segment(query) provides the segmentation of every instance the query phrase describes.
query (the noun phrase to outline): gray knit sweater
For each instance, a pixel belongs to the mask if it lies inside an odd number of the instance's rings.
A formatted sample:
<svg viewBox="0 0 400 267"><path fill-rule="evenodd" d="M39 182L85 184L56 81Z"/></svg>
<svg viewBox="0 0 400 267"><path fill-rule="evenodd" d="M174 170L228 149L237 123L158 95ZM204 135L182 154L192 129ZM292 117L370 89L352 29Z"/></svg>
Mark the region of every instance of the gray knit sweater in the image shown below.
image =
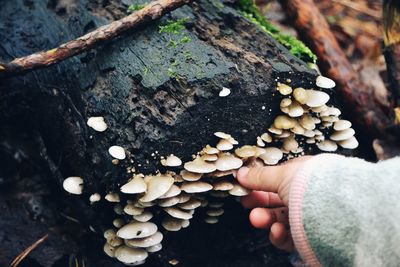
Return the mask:
<svg viewBox="0 0 400 267"><path fill-rule="evenodd" d="M296 177L291 188L289 198L289 217L292 235L300 256L311 266L400 266L400 157L378 163L371 163L355 158L346 158L342 156L330 154L322 154L308 161Z"/></svg>

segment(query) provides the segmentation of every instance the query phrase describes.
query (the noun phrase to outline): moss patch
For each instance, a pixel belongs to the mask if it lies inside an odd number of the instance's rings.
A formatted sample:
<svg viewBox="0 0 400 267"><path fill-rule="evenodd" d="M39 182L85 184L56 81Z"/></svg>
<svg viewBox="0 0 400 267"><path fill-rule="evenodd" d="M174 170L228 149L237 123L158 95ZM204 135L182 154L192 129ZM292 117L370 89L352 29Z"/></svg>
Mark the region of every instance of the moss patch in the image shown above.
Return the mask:
<svg viewBox="0 0 400 267"><path fill-rule="evenodd" d="M146 5L147 4L133 4L129 6L127 10L128 13L132 13L139 10L143 9Z"/></svg>
<svg viewBox="0 0 400 267"><path fill-rule="evenodd" d="M279 31L276 27L269 22L254 3L252 0L239 0L237 5L239 9L245 17L253 23L257 25L265 32L269 34L289 50L295 56L306 62L311 62L315 63L317 59L316 55L302 42L290 35L284 34Z"/></svg>

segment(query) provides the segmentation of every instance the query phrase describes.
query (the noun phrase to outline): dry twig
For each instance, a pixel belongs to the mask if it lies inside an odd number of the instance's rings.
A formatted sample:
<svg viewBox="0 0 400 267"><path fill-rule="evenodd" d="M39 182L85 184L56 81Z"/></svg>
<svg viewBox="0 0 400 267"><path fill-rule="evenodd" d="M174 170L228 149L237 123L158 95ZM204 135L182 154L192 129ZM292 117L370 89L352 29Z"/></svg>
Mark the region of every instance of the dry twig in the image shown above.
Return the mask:
<svg viewBox="0 0 400 267"><path fill-rule="evenodd" d="M36 53L23 57L17 58L8 63L4 63L0 62L0 73L16 74L30 70L42 68L49 66L86 51L100 44L110 40L128 31L136 28L150 21L158 19L164 15L164 14L192 1L190 0L158 0L149 4L142 9L128 16L101 27L85 35L61 45L59 47L46 51Z"/></svg>
<svg viewBox="0 0 400 267"><path fill-rule="evenodd" d="M10 267L16 267L37 247L48 239L48 233L27 248L14 259L10 265Z"/></svg>

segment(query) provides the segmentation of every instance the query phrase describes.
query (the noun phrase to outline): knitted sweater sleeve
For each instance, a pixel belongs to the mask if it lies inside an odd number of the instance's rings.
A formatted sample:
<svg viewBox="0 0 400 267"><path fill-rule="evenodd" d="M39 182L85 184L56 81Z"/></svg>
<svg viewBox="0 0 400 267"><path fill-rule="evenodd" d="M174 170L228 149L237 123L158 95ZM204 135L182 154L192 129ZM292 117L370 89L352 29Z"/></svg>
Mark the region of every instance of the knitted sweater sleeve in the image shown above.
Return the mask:
<svg viewBox="0 0 400 267"><path fill-rule="evenodd" d="M400 260L400 157L378 163L370 163L358 158L349 158L332 154L322 154L306 162L305 166L298 172L290 189L289 202L289 218L291 231L295 245L302 259L310 266L399 266Z"/></svg>

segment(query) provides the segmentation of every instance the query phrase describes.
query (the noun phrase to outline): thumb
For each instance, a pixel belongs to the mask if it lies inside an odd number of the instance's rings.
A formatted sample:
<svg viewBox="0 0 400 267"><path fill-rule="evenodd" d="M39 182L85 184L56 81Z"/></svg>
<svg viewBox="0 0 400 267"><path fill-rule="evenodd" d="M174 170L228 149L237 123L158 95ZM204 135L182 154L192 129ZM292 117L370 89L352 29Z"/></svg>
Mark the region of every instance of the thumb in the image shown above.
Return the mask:
<svg viewBox="0 0 400 267"><path fill-rule="evenodd" d="M240 168L237 174L237 179L241 185L249 189L261 191L271 192L278 193L281 184L284 180L284 170L282 166L256 166L251 168L245 167Z"/></svg>

